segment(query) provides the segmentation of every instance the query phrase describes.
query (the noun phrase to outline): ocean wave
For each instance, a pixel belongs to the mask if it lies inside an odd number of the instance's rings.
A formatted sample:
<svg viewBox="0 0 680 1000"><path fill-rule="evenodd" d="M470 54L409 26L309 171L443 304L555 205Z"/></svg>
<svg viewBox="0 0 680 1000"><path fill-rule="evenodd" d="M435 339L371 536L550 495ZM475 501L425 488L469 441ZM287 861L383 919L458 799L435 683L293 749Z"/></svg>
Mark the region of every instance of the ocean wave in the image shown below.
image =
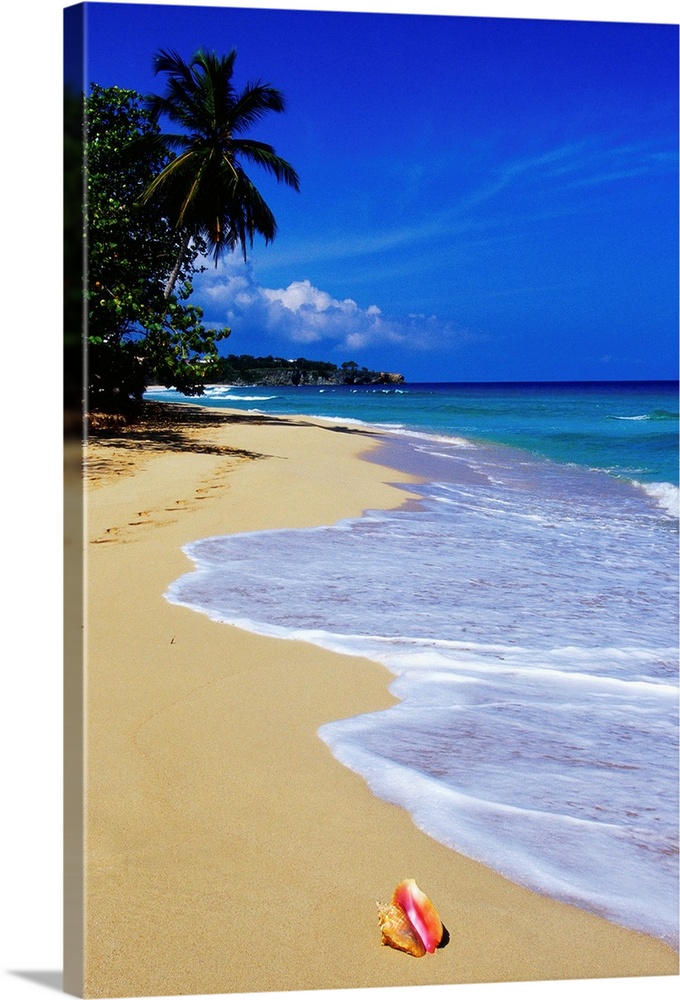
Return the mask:
<svg viewBox="0 0 680 1000"><path fill-rule="evenodd" d="M458 448L475 449L476 445L471 441L464 438L451 435L444 435L425 432L419 432L411 430L407 428L394 428L392 433L418 440L449 445Z"/></svg>
<svg viewBox="0 0 680 1000"><path fill-rule="evenodd" d="M258 395L248 394L244 395L235 390L244 388L220 384L218 385L206 385L204 394L202 398L204 402L212 400L221 400L245 402L254 401L265 401L278 398L274 395Z"/></svg>
<svg viewBox="0 0 680 1000"><path fill-rule="evenodd" d="M638 517L644 498L633 487L547 463L504 461L480 445L475 453L462 452L461 463L502 470L498 486L451 483L418 486L424 502L418 509L376 512L307 530L255 532L200 540L183 547L196 569L170 585L165 599L245 630L367 658L387 668L392 708L326 724L318 732L337 759L363 776L375 794L406 809L427 834L527 886L659 937L677 940L677 858L669 852L677 827L677 708L676 588L671 575L674 540L660 516ZM546 516L546 524L485 516L497 507L506 512ZM420 451L427 446L412 435L393 439ZM460 500L453 508L433 502L442 495Z"/></svg>
<svg viewBox="0 0 680 1000"><path fill-rule="evenodd" d="M249 402L254 401L265 401L277 398L272 396L244 395L245 396L238 395L240 396L230 394L228 398L229 400Z"/></svg>
<svg viewBox="0 0 680 1000"><path fill-rule="evenodd" d="M346 417L335 415L329 415L311 413L303 415L310 419L332 424L333 425L344 424L361 426L369 429L373 427L383 430L387 428L391 429L393 425L387 424L376 424L354 417Z"/></svg>
<svg viewBox="0 0 680 1000"><path fill-rule="evenodd" d="M678 938L674 903L672 865L665 856L662 864L649 869L636 851L635 834L612 823L579 818L567 812L515 804L449 784L419 767L387 759L371 749L365 749L353 731L353 723L362 726L362 718L323 725L318 732L337 760L362 777L375 795L408 811L418 829L449 847L498 871L515 883L587 910L629 928L652 934L676 947ZM609 872L617 871L614 891ZM640 894L639 884L643 883L648 891Z"/></svg>
<svg viewBox="0 0 680 1000"><path fill-rule="evenodd" d="M163 397L173 397L180 396L185 401L198 405L208 405L213 401L232 401L236 402L257 401L266 401L276 399L276 395L240 395L233 391L237 387L218 385L206 385L202 397L186 397L176 389L162 386L149 386L144 395L154 398Z"/></svg>
<svg viewBox="0 0 680 1000"><path fill-rule="evenodd" d="M315 414L308 414L309 418L334 425L345 425L358 426L388 434L420 441L449 445L453 447L474 449L476 447L474 443L466 439L449 435L444 435L426 432L415 431L402 424L373 422L366 421L356 418ZM451 457L446 454L439 457Z"/></svg>
<svg viewBox="0 0 680 1000"><path fill-rule="evenodd" d="M679 414L675 412L669 411L662 409L655 409L649 413L645 413L636 415L610 415L608 419L627 421L647 421L678 420Z"/></svg>
<svg viewBox="0 0 680 1000"><path fill-rule="evenodd" d="M663 482L659 483L645 483L634 480L634 485L642 490L654 499L662 509L675 518L680 518L680 488L672 484Z"/></svg>

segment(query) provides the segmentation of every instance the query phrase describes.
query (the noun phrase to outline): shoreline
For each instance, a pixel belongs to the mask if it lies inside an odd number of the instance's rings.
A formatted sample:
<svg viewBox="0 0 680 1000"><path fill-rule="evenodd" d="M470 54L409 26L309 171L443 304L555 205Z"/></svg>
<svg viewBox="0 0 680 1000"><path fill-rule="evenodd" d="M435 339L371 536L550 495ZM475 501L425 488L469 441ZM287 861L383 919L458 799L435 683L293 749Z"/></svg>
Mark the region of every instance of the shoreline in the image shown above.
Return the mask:
<svg viewBox="0 0 680 1000"><path fill-rule="evenodd" d="M201 537L243 531L328 524L371 508L398 507L409 500L408 477L375 461L381 436L365 428L328 426L309 418L273 417L180 404L197 424L178 436L172 418L162 434L146 440L93 438L87 447L94 462L86 495L88 533L88 747L87 996L101 996L355 988L360 987L677 975L678 954L659 940L618 927L581 910L532 893L433 841L415 827L407 813L372 796L362 779L336 761L316 733L322 723L393 704L387 670L374 662L333 653L293 640L265 638L222 624L164 600L165 589L189 567L180 546ZM416 960L381 946L375 906L404 877L415 877L439 908L452 940L439 953Z"/></svg>

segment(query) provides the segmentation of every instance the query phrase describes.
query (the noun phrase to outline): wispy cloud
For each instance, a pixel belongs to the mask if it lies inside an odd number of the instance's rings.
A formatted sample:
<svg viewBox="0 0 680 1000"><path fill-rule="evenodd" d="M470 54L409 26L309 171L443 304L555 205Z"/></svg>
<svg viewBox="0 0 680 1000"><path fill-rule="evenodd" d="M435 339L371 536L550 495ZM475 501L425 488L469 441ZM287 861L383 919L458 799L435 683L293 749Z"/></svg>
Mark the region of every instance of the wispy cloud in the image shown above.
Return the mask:
<svg viewBox="0 0 680 1000"><path fill-rule="evenodd" d="M574 186L602 184L631 177L646 177L677 166L677 152L653 148L649 143L615 144L599 137L559 146L533 156L519 157L503 164L492 172L489 180L456 206L458 211L480 206L492 201L501 195L529 187L537 198L551 197L557 205L562 204L567 211L570 207L564 200L565 192Z"/></svg>
<svg viewBox="0 0 680 1000"><path fill-rule="evenodd" d="M450 295L434 282L425 295L422 274L459 273L469 262L471 252L482 249L492 255L496 247L504 260L512 243L517 243L517 256L546 231L568 217L601 210L601 186L675 169L673 154L648 144L617 144L594 139L559 145L533 155L517 156L489 169L485 178L445 205L430 206L411 221L362 231L358 228L298 242L293 249L268 248L262 258L254 251L246 265L238 255L232 255L216 270L211 268L196 280L196 291L210 325L228 325L244 334L271 337L273 351L300 351L315 344L326 350L358 354L371 348L406 347L410 350L447 350L482 337L438 315L395 314L379 293L400 277L422 276L412 303L439 300L442 308L451 309ZM535 287L522 282L506 286L504 281L487 283L485 296L529 295L565 289L540 279ZM357 297L338 297L319 287L326 279L313 276L333 273L333 287L342 287L343 267L347 289ZM373 301L359 304L358 288L371 286ZM579 287L591 280L587 271ZM575 288L573 274L568 287ZM267 274L278 277L266 282Z"/></svg>
<svg viewBox="0 0 680 1000"><path fill-rule="evenodd" d="M410 249L414 252L440 241L452 242L469 234L495 234L505 240L509 229L576 214L593 208L582 200L587 191L635 178L649 178L677 170L677 151L648 143L617 144L602 136L575 142L562 144L533 155L519 156L494 165L490 163L482 181L439 203L425 202L411 221L361 229L298 241L294 248L282 250L275 246L267 251L270 265L281 267L379 256ZM453 180L447 187L456 191Z"/></svg>

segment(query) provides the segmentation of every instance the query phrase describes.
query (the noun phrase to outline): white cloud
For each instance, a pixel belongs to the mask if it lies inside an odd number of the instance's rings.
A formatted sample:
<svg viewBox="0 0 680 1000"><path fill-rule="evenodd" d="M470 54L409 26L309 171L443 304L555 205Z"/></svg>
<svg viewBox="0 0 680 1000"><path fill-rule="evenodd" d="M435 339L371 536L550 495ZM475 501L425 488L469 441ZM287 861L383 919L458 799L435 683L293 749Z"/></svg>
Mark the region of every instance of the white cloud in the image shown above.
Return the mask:
<svg viewBox="0 0 680 1000"><path fill-rule="evenodd" d="M355 351L364 349L367 345L367 338L360 333L354 333L352 334L348 334L345 341L345 346Z"/></svg>
<svg viewBox="0 0 680 1000"><path fill-rule="evenodd" d="M300 281L293 281L286 289L277 289L259 288L260 294L275 308L279 306L300 317L307 317L314 316L327 318L337 313L348 315L361 312L355 301L349 298L341 301L334 299L326 292L314 287L308 279Z"/></svg>
<svg viewBox="0 0 680 1000"><path fill-rule="evenodd" d="M322 343L329 349L350 349L355 352L372 347L397 346L402 345L414 349L431 349L438 344L451 346L453 340L461 334L450 325L439 321L434 316L387 317L376 303L363 308L352 298L339 299L313 285L309 279L292 281L286 288L268 288L257 285L250 265L230 257L218 270L209 269L196 283L197 296L204 308L206 322L219 326L226 324L238 331L268 333L276 343L276 351L284 351L287 345Z"/></svg>

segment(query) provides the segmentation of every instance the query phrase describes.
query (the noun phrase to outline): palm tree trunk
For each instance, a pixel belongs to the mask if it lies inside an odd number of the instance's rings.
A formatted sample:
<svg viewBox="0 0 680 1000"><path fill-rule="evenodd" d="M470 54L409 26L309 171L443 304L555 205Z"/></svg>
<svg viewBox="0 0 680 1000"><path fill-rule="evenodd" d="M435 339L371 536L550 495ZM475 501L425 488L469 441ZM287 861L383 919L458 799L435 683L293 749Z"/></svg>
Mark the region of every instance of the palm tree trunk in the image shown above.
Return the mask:
<svg viewBox="0 0 680 1000"><path fill-rule="evenodd" d="M179 275L181 267L187 252L193 235L189 231L186 235L172 271L169 277L164 290L164 300L167 302L173 290Z"/></svg>

